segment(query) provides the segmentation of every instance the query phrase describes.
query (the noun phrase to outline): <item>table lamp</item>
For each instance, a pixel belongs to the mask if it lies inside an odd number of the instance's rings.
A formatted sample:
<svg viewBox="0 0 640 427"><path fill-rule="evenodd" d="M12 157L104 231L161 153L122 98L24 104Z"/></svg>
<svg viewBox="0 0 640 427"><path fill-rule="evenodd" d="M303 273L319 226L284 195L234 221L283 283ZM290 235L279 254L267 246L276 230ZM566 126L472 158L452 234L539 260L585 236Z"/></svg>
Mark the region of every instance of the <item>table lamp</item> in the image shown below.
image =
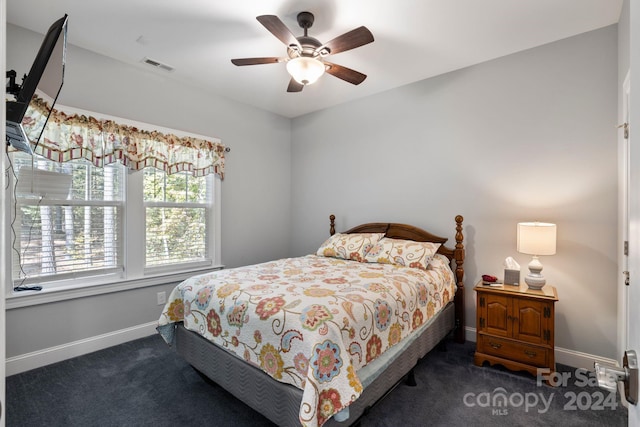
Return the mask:
<svg viewBox="0 0 640 427"><path fill-rule="evenodd" d="M517 251L525 254L534 255L528 266L530 272L525 278L526 284L532 289L541 289L547 281L541 273L543 267L537 256L544 255L552 255L556 253L556 225L551 223L531 222L518 223L517 230Z"/></svg>

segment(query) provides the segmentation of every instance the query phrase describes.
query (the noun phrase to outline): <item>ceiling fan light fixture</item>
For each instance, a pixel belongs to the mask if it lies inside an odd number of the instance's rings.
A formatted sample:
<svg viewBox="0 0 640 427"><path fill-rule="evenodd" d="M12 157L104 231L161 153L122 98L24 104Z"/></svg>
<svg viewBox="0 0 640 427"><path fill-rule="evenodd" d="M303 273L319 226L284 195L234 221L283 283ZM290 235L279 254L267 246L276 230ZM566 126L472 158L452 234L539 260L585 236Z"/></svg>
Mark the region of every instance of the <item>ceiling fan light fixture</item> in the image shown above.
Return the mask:
<svg viewBox="0 0 640 427"><path fill-rule="evenodd" d="M318 80L325 72L325 66L323 62L315 58L302 56L300 57L294 58L288 61L286 67L289 74L299 83L305 85L311 84Z"/></svg>

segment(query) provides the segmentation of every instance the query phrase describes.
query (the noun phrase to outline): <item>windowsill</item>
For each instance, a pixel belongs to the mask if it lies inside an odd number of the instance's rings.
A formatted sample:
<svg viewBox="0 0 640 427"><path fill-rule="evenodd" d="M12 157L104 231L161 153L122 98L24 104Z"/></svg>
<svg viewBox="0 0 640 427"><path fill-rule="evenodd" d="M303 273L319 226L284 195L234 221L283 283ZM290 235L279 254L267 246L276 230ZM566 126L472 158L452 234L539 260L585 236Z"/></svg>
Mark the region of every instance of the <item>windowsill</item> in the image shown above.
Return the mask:
<svg viewBox="0 0 640 427"><path fill-rule="evenodd" d="M25 291L18 293L13 293L6 296L5 306L7 310L86 297L118 292L128 291L147 287L173 283L178 283L192 276L208 272L223 269L224 265L219 265L183 272L162 274L141 278L129 280L125 279L114 283L100 284L78 287L44 289L40 291Z"/></svg>

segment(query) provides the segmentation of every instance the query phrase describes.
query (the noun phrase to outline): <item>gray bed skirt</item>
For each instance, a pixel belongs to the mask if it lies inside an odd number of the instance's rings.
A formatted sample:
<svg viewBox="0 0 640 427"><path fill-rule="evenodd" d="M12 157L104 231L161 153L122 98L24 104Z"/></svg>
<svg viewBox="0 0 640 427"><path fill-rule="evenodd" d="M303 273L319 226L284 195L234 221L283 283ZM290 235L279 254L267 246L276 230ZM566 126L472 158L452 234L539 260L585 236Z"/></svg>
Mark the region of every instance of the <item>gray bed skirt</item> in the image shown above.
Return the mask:
<svg viewBox="0 0 640 427"><path fill-rule="evenodd" d="M299 415L302 390L288 384L278 382L256 367L248 364L243 360L210 342L198 334L188 330L179 324L176 331L176 350L193 367L251 407L279 426L300 426ZM455 327L455 316L454 304L450 303L430 323L416 340L375 379L365 388L359 399L349 406L349 419L343 422L338 422L331 418L323 426L347 426L355 422L361 415L409 372L421 358L434 348Z"/></svg>

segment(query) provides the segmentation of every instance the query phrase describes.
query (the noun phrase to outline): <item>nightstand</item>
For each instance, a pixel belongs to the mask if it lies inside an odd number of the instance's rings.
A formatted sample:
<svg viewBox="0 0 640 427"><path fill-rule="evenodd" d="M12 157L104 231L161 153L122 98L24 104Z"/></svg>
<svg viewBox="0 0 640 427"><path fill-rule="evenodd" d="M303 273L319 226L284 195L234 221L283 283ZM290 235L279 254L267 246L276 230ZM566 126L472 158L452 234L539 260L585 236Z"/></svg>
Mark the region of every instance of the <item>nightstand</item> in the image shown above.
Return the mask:
<svg viewBox="0 0 640 427"><path fill-rule="evenodd" d="M554 341L554 304L558 299L555 287L547 285L539 290L529 289L526 284L514 285L486 286L480 282L473 288L477 293L476 321L477 335L477 344L474 359L475 365L480 366L487 360L491 365L500 364L511 370L524 370L536 376L539 368L549 368L545 375L555 372Z"/></svg>

